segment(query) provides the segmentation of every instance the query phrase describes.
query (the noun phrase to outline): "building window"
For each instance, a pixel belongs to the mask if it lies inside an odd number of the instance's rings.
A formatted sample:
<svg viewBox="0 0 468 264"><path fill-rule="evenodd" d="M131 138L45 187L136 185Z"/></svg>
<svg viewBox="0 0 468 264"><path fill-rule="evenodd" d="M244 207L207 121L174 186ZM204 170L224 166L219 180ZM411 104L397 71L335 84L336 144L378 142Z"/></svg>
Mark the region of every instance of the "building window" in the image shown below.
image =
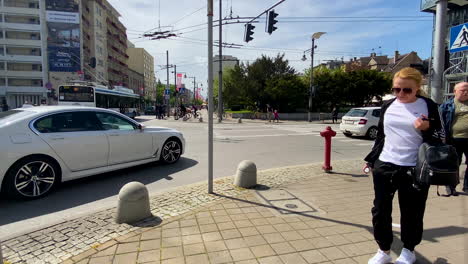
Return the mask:
<svg viewBox="0 0 468 264"><path fill-rule="evenodd" d="M0 61L0 70L5 70L5 63L6 62Z"/></svg>
<svg viewBox="0 0 468 264"><path fill-rule="evenodd" d="M5 22L10 23L28 24L32 24L39 25L40 23L40 21L38 17L34 16L30 16L14 15L5 15Z"/></svg>
<svg viewBox="0 0 468 264"><path fill-rule="evenodd" d="M98 58L98 62L97 65L100 66L104 66L104 64L103 60L99 59Z"/></svg>
<svg viewBox="0 0 468 264"><path fill-rule="evenodd" d="M15 7L26 8L39 9L39 2L36 0L4 0L4 6L7 7Z"/></svg>
<svg viewBox="0 0 468 264"><path fill-rule="evenodd" d="M23 32L19 31L6 31L5 34L6 38L9 39L16 39L33 40L40 40L40 33Z"/></svg>
<svg viewBox="0 0 468 264"><path fill-rule="evenodd" d="M0 78L0 86L5 86L6 84L5 78Z"/></svg>
<svg viewBox="0 0 468 264"><path fill-rule="evenodd" d="M42 71L42 66L41 64L33 63L20 63L8 62L7 65L7 70L10 71Z"/></svg>
<svg viewBox="0 0 468 264"><path fill-rule="evenodd" d="M11 86L29 86L38 87L42 87L42 79L23 79L9 78L8 83Z"/></svg>
<svg viewBox="0 0 468 264"><path fill-rule="evenodd" d="M33 56L41 56L41 50L38 48L20 47L7 47L6 50L7 55L14 55Z"/></svg>

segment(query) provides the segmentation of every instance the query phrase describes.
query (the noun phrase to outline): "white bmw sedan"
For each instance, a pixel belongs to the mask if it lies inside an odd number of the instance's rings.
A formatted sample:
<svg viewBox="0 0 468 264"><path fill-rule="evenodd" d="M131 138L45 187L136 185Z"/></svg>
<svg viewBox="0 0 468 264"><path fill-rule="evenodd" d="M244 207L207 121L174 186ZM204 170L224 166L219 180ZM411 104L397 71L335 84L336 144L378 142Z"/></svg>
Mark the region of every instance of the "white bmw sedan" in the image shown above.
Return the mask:
<svg viewBox="0 0 468 264"><path fill-rule="evenodd" d="M185 139L181 133L173 129L158 127L146 127L123 115L110 110L88 107L60 106L43 106L37 107L16 109L0 113L0 183L1 191L12 197L27 199L32 199L42 197L51 191L61 182L160 160L163 164L175 163L185 151Z"/></svg>

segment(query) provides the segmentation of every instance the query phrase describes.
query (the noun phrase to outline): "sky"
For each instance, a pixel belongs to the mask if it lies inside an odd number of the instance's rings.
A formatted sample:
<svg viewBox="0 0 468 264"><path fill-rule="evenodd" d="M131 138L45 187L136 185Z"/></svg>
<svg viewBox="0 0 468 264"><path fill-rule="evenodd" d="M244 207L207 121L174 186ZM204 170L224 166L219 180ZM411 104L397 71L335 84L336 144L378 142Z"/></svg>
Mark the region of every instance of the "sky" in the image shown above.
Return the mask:
<svg viewBox="0 0 468 264"><path fill-rule="evenodd" d="M323 63L327 60L342 59L346 61L354 57L368 56L372 52L393 57L396 49L401 55L415 50L421 58L425 59L430 56L432 41L433 14L420 12L420 0L286 0L274 8L278 16L277 30L270 35L265 30L265 15L261 16L255 24L253 40L247 43L243 41L244 31L244 23L237 23L223 26L222 42L242 45L240 49L223 48L223 55L235 56L243 63L252 62L263 55L274 57L278 54L284 54L292 67L301 72L310 67L310 53L306 53L307 61L301 60L305 50L311 48L311 35L315 32L327 32L316 43L314 64ZM166 51L169 51L169 64L177 64L177 71L196 78L198 85L203 87L202 95L206 95L208 74L207 15L207 0L108 0L121 14L120 20L127 29L127 38L138 47L145 48L155 59L156 78L166 84ZM278 0L222 0L222 17L255 17L280 1ZM168 39L150 40L142 35L146 32L160 31L170 30L178 36ZM214 0L214 20L219 20L219 0ZM219 40L219 28L215 27L213 33L214 42ZM183 81L189 89L193 87L193 79L188 78ZM170 71L169 82L174 83L174 75ZM214 47L213 54L218 55L218 47Z"/></svg>

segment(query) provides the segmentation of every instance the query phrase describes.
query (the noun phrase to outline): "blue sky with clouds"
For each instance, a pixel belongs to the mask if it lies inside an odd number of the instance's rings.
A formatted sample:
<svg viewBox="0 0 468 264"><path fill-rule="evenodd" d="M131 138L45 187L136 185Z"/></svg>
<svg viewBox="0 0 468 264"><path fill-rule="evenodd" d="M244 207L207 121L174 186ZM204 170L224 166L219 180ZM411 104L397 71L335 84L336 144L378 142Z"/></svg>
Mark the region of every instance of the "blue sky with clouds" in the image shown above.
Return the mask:
<svg viewBox="0 0 468 264"><path fill-rule="evenodd" d="M270 35L265 32L264 15L259 19L255 29L254 40L248 43L243 42L244 24L235 24L223 26L223 42L233 43L243 45L240 49L223 48L223 55L232 55L243 61L253 61L262 55L275 56L279 53L283 53L297 71L301 72L310 66L310 56L304 63L301 59L304 50L311 48L311 34L321 31L326 32L317 42L316 56L313 63L317 63L332 59L345 59L369 55L373 51L392 57L395 50L399 49L400 55L415 50L422 59L428 58L431 51L433 19L433 14L420 12L420 0L286 0L274 9L279 14L277 26L279 28ZM185 72L191 76L195 76L206 88L207 72L207 31L206 0L108 0L122 15L121 20L127 28L128 38L138 47L143 47L155 57L156 75L163 83L166 79L166 72L159 67L166 62L165 51L169 50L169 64L177 64L177 72ZM277 0L223 0L223 18L231 14L235 17L254 17L279 1ZM152 40L142 37L143 33L151 29L158 29L159 24L162 30L174 30L179 36L164 40ZM214 0L215 11L213 19L218 20L219 1ZM218 40L218 28L214 29L214 40ZM218 47L214 48L214 54L218 54ZM169 79L173 82L172 73ZM192 79L187 79L188 84Z"/></svg>

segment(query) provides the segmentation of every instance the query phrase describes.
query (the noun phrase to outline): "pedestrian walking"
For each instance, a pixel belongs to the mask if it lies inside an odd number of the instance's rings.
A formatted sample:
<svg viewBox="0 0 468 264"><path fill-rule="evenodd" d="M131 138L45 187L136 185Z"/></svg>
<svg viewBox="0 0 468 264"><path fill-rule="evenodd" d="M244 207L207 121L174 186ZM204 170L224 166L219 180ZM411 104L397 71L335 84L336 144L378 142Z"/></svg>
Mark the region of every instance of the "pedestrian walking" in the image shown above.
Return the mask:
<svg viewBox="0 0 468 264"><path fill-rule="evenodd" d="M390 251L393 240L392 225L392 201L397 190L400 210L401 238L403 246L400 256L396 259L395 264L411 264L416 261L415 248L421 241L423 232L423 220L429 186L420 186L416 188L413 184L412 177L407 173L416 165L420 145L424 142L434 143L442 142L441 137L443 130L437 104L430 99L423 96L421 89L422 75L418 70L406 67L395 74L393 78L393 86L392 90L396 98L385 102L382 106L378 129L378 135L371 152L364 159L372 169L374 190L375 196L372 210L372 220L375 239L379 247L377 253L369 260L367 264L384 264L392 262Z"/></svg>
<svg viewBox="0 0 468 264"><path fill-rule="evenodd" d="M439 107L442 118L446 134L446 143L454 146L457 152L460 164L462 160L463 155L465 155L465 163L468 164L468 90L468 82L461 82L456 85L454 89L454 98L448 100ZM467 171L465 168L463 188L462 188L463 192L468 193L468 176ZM447 194L457 196L456 186L447 186Z"/></svg>
<svg viewBox="0 0 468 264"><path fill-rule="evenodd" d="M273 115L272 111L272 107L268 104L266 106L267 114L268 122L271 122L272 120L272 113Z"/></svg>
<svg viewBox="0 0 468 264"><path fill-rule="evenodd" d="M278 110L274 110L274 122L275 120L278 124L279 122L279 115Z"/></svg>
<svg viewBox="0 0 468 264"><path fill-rule="evenodd" d="M334 107L332 111L332 122L335 123L335 121L338 122L338 111L336 107Z"/></svg>

